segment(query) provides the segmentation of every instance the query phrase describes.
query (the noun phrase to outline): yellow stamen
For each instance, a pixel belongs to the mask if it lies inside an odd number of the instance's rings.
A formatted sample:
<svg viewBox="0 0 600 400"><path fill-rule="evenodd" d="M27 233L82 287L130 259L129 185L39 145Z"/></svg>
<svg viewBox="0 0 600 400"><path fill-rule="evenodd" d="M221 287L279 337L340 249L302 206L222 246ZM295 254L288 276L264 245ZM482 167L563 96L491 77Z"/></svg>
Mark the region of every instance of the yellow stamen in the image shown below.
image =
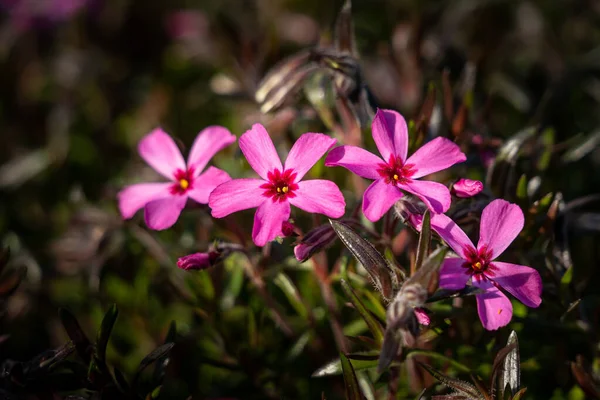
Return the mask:
<svg viewBox="0 0 600 400"><path fill-rule="evenodd" d="M394 174L393 177L394 180L398 180L399 178L400 177L396 174Z"/></svg>
<svg viewBox="0 0 600 400"><path fill-rule="evenodd" d="M278 193L281 193L281 189L282 188L278 187L276 189Z"/></svg>
<svg viewBox="0 0 600 400"><path fill-rule="evenodd" d="M479 261L477 262L474 264L473 263L473 268L477 270L480 270L482 267L482 265Z"/></svg>
<svg viewBox="0 0 600 400"><path fill-rule="evenodd" d="M285 186L282 188L283 193L287 193L289 189L287 188L289 187Z"/></svg>
<svg viewBox="0 0 600 400"><path fill-rule="evenodd" d="M179 183L180 183L180 187L185 190L186 189L189 187L189 183L188 180L184 179L181 179Z"/></svg>

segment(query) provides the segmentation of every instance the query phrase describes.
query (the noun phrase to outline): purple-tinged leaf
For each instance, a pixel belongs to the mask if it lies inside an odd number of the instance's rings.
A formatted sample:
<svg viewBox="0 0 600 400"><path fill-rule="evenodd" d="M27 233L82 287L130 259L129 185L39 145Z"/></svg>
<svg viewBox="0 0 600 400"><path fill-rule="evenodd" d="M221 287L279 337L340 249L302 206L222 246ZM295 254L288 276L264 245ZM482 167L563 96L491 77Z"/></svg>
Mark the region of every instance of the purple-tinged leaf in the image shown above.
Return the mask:
<svg viewBox="0 0 600 400"><path fill-rule="evenodd" d="M349 359L342 353L340 353L341 366L342 368L345 386L346 400L363 400L364 398L361 393L358 381L353 367Z"/></svg>

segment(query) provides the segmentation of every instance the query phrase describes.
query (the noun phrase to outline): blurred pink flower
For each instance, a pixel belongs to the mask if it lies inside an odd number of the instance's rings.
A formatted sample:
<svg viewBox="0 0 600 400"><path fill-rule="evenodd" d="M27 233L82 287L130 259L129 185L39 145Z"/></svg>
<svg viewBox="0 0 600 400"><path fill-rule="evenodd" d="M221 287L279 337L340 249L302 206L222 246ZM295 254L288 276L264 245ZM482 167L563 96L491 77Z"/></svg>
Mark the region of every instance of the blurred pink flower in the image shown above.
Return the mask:
<svg viewBox="0 0 600 400"><path fill-rule="evenodd" d="M235 179L219 186L210 194L209 203L214 218L221 218L237 211L257 207L252 234L253 241L258 246L263 246L268 242L282 235L283 223L290 218L290 204L311 213L320 213L332 218L338 218L344 214L345 202L342 194L339 189L333 182L325 180L316 180L300 181L310 169L337 141L320 133L305 133L295 142L283 167L269 135L262 125L254 124L252 128L240 137L239 144L242 151L251 166L262 179Z"/></svg>
<svg viewBox="0 0 600 400"><path fill-rule="evenodd" d="M315 253L323 250L332 244L337 239L337 235L330 224L328 223L309 231L294 248L294 253L298 261L304 262L310 258Z"/></svg>
<svg viewBox="0 0 600 400"><path fill-rule="evenodd" d="M485 290L485 293L476 295L479 316L485 329L495 330L508 324L512 317L512 303L500 289L506 290L527 306L535 308L541 304L542 283L539 273L530 267L502 262L494 261L514 240L522 229L524 224L524 215L519 207L504 200L498 199L493 201L483 210L480 226L480 238L476 249L466 234L454 221L442 214L432 215L431 226L461 258L447 258L441 267L439 281L439 286L446 289L457 290L463 289L470 278L473 285Z"/></svg>
<svg viewBox="0 0 600 400"><path fill-rule="evenodd" d="M201 131L196 138L192 147L186 164L181 153L172 138L160 128L154 130L143 138L138 145L138 152L145 161L158 172L173 182L165 183L142 183L129 186L118 193L119 208L123 218L129 220L139 209L144 208L145 223L152 229L161 230L171 227L177 220L189 197L199 203L207 204L210 192L221 183L231 180L230 176L225 172L212 166L202 173L209 161L217 152L234 142L237 138L225 128L218 126L210 126Z"/></svg>
<svg viewBox="0 0 600 400"><path fill-rule="evenodd" d="M414 313L416 317L418 322L422 325L429 326L431 321L426 309L419 307L415 307L414 309Z"/></svg>
<svg viewBox="0 0 600 400"><path fill-rule="evenodd" d="M11 18L12 23L19 29L24 30L29 29L35 22L46 22L55 23L67 20L91 2L91 0L0 0L1 7L7 10Z"/></svg>
<svg viewBox="0 0 600 400"><path fill-rule="evenodd" d="M481 192L483 189L483 185L481 181L468 179L463 178L456 182L452 187L452 193L461 198L466 198L474 196Z"/></svg>
<svg viewBox="0 0 600 400"><path fill-rule="evenodd" d="M362 177L376 180L365 191L363 199L363 212L370 221L377 221L386 213L393 204L403 196L401 190L414 194L420 199L435 213L443 213L449 208L451 201L449 190L443 185L436 182L415 180L424 176L447 168L455 164L466 160L466 156L460 151L459 147L448 139L439 137L424 145L407 159L408 141L408 130L404 118L396 111L379 109L371 125L373 138L383 159L361 148L354 146L341 146L334 149L327 155L325 166L342 166Z"/></svg>
<svg viewBox="0 0 600 400"><path fill-rule="evenodd" d="M181 269L188 270L203 270L208 268L214 265L221 255L217 252L212 251L208 253L196 253L192 254L179 258L177 262L177 266Z"/></svg>

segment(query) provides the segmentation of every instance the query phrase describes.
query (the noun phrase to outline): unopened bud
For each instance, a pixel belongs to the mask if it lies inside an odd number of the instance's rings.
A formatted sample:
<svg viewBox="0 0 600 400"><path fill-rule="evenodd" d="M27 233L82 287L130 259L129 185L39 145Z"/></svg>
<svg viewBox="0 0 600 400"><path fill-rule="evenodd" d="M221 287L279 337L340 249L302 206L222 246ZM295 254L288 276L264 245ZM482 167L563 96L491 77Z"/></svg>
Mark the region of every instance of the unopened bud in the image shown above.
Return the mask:
<svg viewBox="0 0 600 400"><path fill-rule="evenodd" d="M476 180L466 179L461 179L452 186L452 193L458 197L462 198L466 198L474 196L481 192L483 190L483 186L482 182Z"/></svg>
<svg viewBox="0 0 600 400"><path fill-rule="evenodd" d="M185 256L178 259L177 264L178 267L185 270L203 270L215 265L220 259L221 254L215 251L211 251L207 253L196 253Z"/></svg>
<svg viewBox="0 0 600 400"><path fill-rule="evenodd" d="M308 260L313 254L322 250L323 250L333 243L337 236L335 232L330 224L325 224L314 229L307 233L302 239L299 244L295 246L294 253L297 259L301 262Z"/></svg>

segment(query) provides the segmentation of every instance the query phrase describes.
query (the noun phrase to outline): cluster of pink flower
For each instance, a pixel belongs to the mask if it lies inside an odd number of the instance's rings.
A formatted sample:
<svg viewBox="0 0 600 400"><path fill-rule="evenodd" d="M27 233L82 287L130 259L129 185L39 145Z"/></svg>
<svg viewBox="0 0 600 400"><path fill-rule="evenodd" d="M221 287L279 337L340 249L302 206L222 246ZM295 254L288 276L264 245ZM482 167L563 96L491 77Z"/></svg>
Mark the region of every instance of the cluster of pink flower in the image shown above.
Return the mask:
<svg viewBox="0 0 600 400"><path fill-rule="evenodd" d="M257 208L251 237L257 246L263 246L279 236L285 236L291 205L310 213L319 213L331 218L339 218L345 213L345 199L336 184L327 180L302 180L306 173L329 150L324 164L329 167L341 166L362 177L374 180L364 193L362 205L364 214L369 221L377 221L407 192L419 198L431 210L431 226L460 258L447 258L440 269L440 287L448 289L463 289L470 278L473 285L486 291L476 296L479 316L486 329L496 329L507 324L513 315L510 301L498 288L503 288L529 307L538 307L541 302L541 279L536 270L525 266L494 261L509 245L523 228L524 216L519 207L502 200L494 200L484 209L481 220L480 239L476 248L467 236L445 213L451 205L451 191L440 183L418 179L466 160L466 156L454 142L440 137L428 142L408 158L408 131L406 122L398 112L379 109L372 124L373 139L382 158L356 146L335 146L336 140L321 133L305 133L295 142L283 165L265 128L258 123L240 137L239 146L250 165L260 178L233 179L225 172L214 167L203 170L216 153L235 141L236 137L223 127L211 126L200 132L190 151L187 166L173 139L159 128L151 132L139 143L139 152L142 158L158 172L170 179L170 183L143 183L127 187L118 194L119 206L123 218L131 218L139 209L144 208L145 221L151 229L162 230L175 224L189 197L210 207L213 217L221 218L240 210ZM481 182L462 179L452 186L452 193L459 197L471 197L483 189ZM191 263L184 257L179 263L182 268L191 269ZM412 219L418 229L420 217L415 215ZM187 256L205 261L211 257Z"/></svg>

